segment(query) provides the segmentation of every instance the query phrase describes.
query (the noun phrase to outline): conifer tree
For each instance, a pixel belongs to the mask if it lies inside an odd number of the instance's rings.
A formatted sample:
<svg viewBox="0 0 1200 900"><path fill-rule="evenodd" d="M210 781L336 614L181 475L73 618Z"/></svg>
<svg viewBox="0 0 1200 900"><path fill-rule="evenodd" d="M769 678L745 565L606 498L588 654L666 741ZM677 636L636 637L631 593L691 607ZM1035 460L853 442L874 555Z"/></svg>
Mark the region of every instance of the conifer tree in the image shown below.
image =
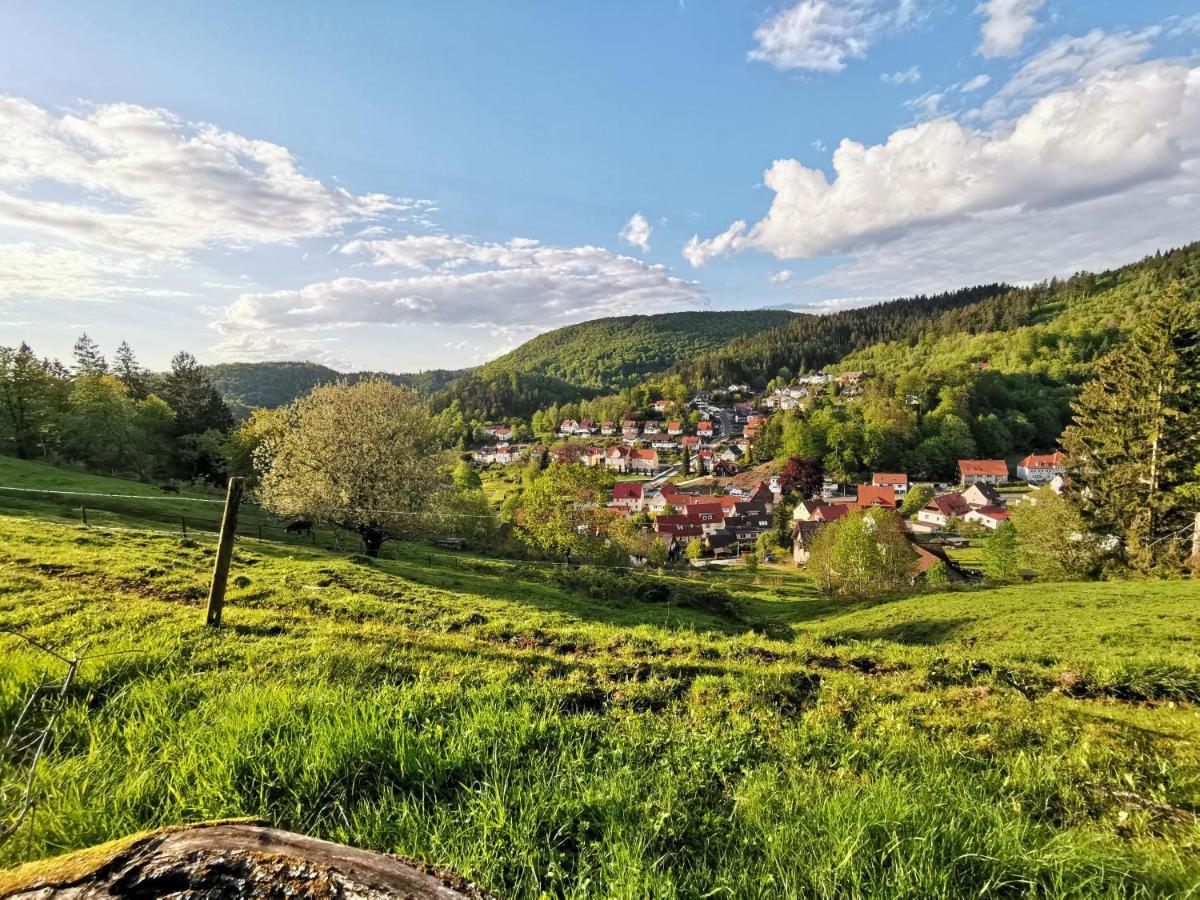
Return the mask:
<svg viewBox="0 0 1200 900"><path fill-rule="evenodd" d="M75 375L80 376L98 376L106 374L108 370L107 362L101 353L98 344L84 331L74 344L73 353L75 361Z"/></svg>
<svg viewBox="0 0 1200 900"><path fill-rule="evenodd" d="M125 386L130 398L137 400L145 399L149 393L147 382L147 373L139 364L128 342L122 341L117 349L113 368L113 373Z"/></svg>
<svg viewBox="0 0 1200 900"><path fill-rule="evenodd" d="M1128 563L1145 572L1184 556L1194 511L1186 493L1200 459L1200 302L1184 297L1178 283L1170 285L1159 302L1148 311L1127 341L1098 362L1093 379L1085 385L1073 407L1074 424L1065 431L1062 444L1067 453L1071 495L1090 527L1121 538Z"/></svg>

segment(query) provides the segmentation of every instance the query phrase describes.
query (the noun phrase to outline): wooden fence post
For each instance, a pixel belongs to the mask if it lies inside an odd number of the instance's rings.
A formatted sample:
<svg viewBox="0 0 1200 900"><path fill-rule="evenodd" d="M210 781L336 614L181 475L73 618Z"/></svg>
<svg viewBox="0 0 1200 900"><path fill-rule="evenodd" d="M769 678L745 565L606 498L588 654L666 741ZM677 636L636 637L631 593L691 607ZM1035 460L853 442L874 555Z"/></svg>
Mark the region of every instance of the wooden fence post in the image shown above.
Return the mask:
<svg viewBox="0 0 1200 900"><path fill-rule="evenodd" d="M223 607L236 530L239 507L243 491L244 478L237 476L229 479L228 487L212 580L208 601L207 616L207 625L217 627L221 625Z"/></svg>
<svg viewBox="0 0 1200 900"><path fill-rule="evenodd" d="M87 513L86 506L81 506L81 513L82 523L84 527L88 527Z"/></svg>
<svg viewBox="0 0 1200 900"><path fill-rule="evenodd" d="M183 537L187 538L187 528L186 517L182 516L180 517L181 523L181 529Z"/></svg>

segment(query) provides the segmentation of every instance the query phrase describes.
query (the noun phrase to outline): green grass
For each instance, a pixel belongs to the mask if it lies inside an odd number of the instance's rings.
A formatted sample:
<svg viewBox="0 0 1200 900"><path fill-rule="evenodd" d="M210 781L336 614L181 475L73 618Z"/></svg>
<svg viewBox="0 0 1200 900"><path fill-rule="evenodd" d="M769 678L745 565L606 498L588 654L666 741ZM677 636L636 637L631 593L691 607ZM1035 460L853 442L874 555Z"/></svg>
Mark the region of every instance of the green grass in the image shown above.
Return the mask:
<svg viewBox="0 0 1200 900"><path fill-rule="evenodd" d="M370 563L309 548L243 541L237 549L224 629L201 624L213 544L45 521L27 512L0 516L0 624L62 650L89 644L85 661L40 772L37 814L0 851L0 865L15 864L174 823L253 815L292 830L450 866L506 897L725 897L1196 896L1200 865L1200 589L1192 582L1031 585L924 595L883 603L848 604L825 597L795 570L764 566L756 584L735 572L712 578L737 599L734 614L576 592L548 570L400 546L397 559ZM0 729L7 731L42 673L61 675L61 666L17 637L0 635ZM0 753L0 809L11 809L28 756Z"/></svg>

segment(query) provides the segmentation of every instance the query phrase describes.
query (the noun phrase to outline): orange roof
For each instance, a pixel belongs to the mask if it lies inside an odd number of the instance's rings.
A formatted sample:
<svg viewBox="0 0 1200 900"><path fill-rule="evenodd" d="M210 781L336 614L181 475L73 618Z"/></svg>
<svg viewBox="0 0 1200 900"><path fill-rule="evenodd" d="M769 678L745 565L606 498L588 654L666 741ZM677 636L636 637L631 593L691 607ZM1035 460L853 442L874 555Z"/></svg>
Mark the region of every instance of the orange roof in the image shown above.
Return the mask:
<svg viewBox="0 0 1200 900"><path fill-rule="evenodd" d="M683 424L679 421L669 421L667 424L668 429L673 430L681 429Z"/></svg>
<svg viewBox="0 0 1200 900"><path fill-rule="evenodd" d="M1048 454L1040 455L1032 454L1026 457L1021 461L1020 465L1027 469L1048 469L1062 467L1065 465L1065 457L1061 452L1057 451L1052 454Z"/></svg>
<svg viewBox="0 0 1200 900"><path fill-rule="evenodd" d="M857 485L857 501L856 505L860 508L865 508L873 506L881 506L894 509L896 505L894 488L890 486L861 485Z"/></svg>
<svg viewBox="0 0 1200 900"><path fill-rule="evenodd" d="M977 476L998 476L1007 477L1009 473L1007 463L1003 460L959 460L959 470L964 477Z"/></svg>
<svg viewBox="0 0 1200 900"><path fill-rule="evenodd" d="M873 484L880 485L908 485L908 478L907 474L899 473L874 473L872 477Z"/></svg>

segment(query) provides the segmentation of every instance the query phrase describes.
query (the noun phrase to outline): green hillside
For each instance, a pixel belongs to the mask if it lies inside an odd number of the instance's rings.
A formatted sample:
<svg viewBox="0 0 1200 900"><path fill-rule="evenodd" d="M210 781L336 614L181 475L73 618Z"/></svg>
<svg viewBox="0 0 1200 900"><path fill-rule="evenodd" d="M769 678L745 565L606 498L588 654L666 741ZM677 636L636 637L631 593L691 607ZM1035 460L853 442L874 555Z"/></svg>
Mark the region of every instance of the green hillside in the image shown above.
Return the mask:
<svg viewBox="0 0 1200 900"><path fill-rule="evenodd" d="M979 364L1001 373L1036 375L1057 383L1077 383L1086 378L1094 361L1120 342L1148 305L1174 280L1181 284L1185 300L1200 300L1200 242L1098 274L1088 273L1012 291L980 304L944 314L914 338L875 345L844 357L837 365L842 370L866 370L898 376L911 371L938 372Z"/></svg>
<svg viewBox="0 0 1200 900"><path fill-rule="evenodd" d="M342 373L329 367L309 362L279 361L251 363L223 363L205 367L211 380L235 413L244 414L253 408L262 407L272 408L285 405L318 385L344 379L353 381L372 373ZM432 394L463 374L465 370L431 370L426 372L411 374L397 374L381 373L394 383L411 387L420 393Z"/></svg>
<svg viewBox="0 0 1200 900"><path fill-rule="evenodd" d="M735 338L782 326L799 317L796 313L779 310L750 310L746 311L692 312L606 318L560 328L534 338L507 354L481 367L480 374L486 377L501 373L540 373L580 387L595 390L613 389L631 385L676 363L720 346Z"/></svg>
<svg viewBox="0 0 1200 900"><path fill-rule="evenodd" d="M150 827L236 816L261 817L280 827L446 865L504 897L785 896L903 897L1021 895L1068 897L1186 896L1200 878L1200 717L1200 648L1195 586L1187 582L1064 584L927 594L885 603L832 602L792 569L763 567L755 584L738 575L713 576L704 595L695 581L503 562L402 544L395 559L372 561L301 546L245 540L236 549L224 629L201 624L213 541L48 522L35 507L0 512L0 625L62 653L87 644L84 659L36 776L37 811L0 850L0 866L80 848ZM63 674L59 663L15 634L0 634L0 719L8 731L35 685ZM0 793L8 810L23 789L30 750L0 753ZM0 895L17 883L0 871Z"/></svg>

